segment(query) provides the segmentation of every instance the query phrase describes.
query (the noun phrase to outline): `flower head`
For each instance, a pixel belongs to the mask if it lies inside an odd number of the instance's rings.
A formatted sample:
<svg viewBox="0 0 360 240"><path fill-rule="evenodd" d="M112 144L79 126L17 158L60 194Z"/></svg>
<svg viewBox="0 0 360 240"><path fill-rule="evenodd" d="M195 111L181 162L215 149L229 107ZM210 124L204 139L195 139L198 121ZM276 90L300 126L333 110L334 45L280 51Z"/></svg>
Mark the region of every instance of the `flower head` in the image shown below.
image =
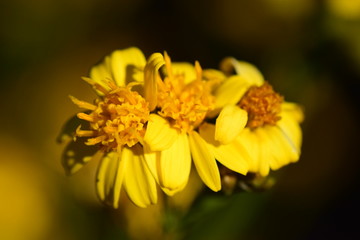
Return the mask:
<svg viewBox="0 0 360 240"><path fill-rule="evenodd" d="M97 192L100 200L117 208L122 186L124 187L129 197L136 205L143 207L157 202L156 183L151 174L146 166L143 151L144 138L146 131L146 126L150 115L149 104L143 96L138 92L133 90L134 87L143 83L144 73L142 73L142 79L138 73L144 70L145 64L145 60L140 50L135 48L125 49L126 50L117 51L106 57L104 61L97 66L93 67L90 74L91 78L84 78L85 81L90 84L99 95L97 99L92 103L79 100L74 97L70 97L73 102L81 108L87 111L76 114L78 118L87 122L88 129L82 129L81 125L76 129L75 138L82 137L87 138L85 144L91 146L97 146L98 150L96 155L101 157L101 161L98 170L96 182Z"/></svg>
<svg viewBox="0 0 360 240"><path fill-rule="evenodd" d="M156 182L168 196L179 192L186 186L193 163L202 181L213 191L219 191L221 187L221 180L217 161L229 170L245 175L249 171L266 176L271 168L275 170L291 162L297 161L300 155L301 131L299 125L303 117L301 109L296 104L285 102L283 97L275 91L256 68L250 64L230 58L224 60L221 66L222 72L213 69L203 70L197 61L194 65L187 63L173 63L167 54L154 53L146 61L140 49L131 48L114 52L90 70L90 78L82 78L95 89L98 97L91 103L70 96L71 101L84 110L76 115L82 122L75 131L73 140L66 149L64 165L73 173L91 159L100 158L96 181L96 189L100 200L117 208L121 189L125 189L129 197L137 206L144 207L157 202ZM83 144L81 148L76 148L75 143ZM233 69L237 72L234 76L230 73ZM92 152L83 149L84 145Z"/></svg>
<svg viewBox="0 0 360 240"><path fill-rule="evenodd" d="M185 187L190 173L192 159L199 175L205 184L214 191L221 190L221 184L219 171L217 166L216 159L238 172L247 173L247 164L244 162L236 162L230 159L230 154L225 155L220 153L224 150L219 146L214 149L200 136L199 129L210 111L214 109L215 105L215 99L212 94L213 86L218 82L214 79L210 80L204 80L200 65L197 61L194 66L187 63L172 63L168 55L165 53L163 58L165 62L165 69L161 69L165 73L163 79L157 78L157 96L156 103L158 115L153 115L149 122L145 138L147 145L145 156L150 170L157 181L162 188L167 194L172 195ZM160 139L169 143L169 147L160 151L157 149L157 145L151 144L161 141L155 139ZM162 129L163 135L154 129ZM162 54L157 56L162 59Z"/></svg>
<svg viewBox="0 0 360 240"><path fill-rule="evenodd" d="M299 124L303 119L303 114L301 109L297 104L285 102L282 96L273 90L272 86L267 82L265 82L261 73L251 64L244 62L240 62L232 58L226 58L222 64L222 70L229 75L232 67L236 70L236 75L230 75L226 81L214 92L217 100L216 109L212 114L220 114L216 122L215 136L223 136L216 139L222 142L227 141L239 147L244 154L249 165L249 171L257 173L263 176L268 175L270 169L275 170L291 162L299 160L302 135ZM221 121L223 114L227 108L235 108L234 112L245 112L248 118L245 128L235 134L223 125L230 125L243 124L243 121L233 121L237 118L235 114L231 114L228 121Z"/></svg>

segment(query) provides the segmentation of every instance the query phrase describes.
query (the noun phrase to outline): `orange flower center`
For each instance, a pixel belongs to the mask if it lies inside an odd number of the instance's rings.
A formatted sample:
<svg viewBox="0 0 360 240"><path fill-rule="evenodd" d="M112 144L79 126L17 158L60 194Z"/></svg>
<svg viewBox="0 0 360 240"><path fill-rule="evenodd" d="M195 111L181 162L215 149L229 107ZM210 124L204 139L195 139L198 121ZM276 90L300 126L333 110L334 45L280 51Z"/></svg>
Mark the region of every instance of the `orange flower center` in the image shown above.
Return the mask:
<svg viewBox="0 0 360 240"><path fill-rule="evenodd" d="M145 134L145 124L147 123L149 116L148 104L143 97L136 92L131 90L132 85L130 84L125 87L118 87L112 82L107 82L108 86L111 90L107 90L96 83L92 84L96 89L104 93L104 97L96 99L95 103L90 114L81 113L77 114L79 118L88 121L90 124L90 130L81 130L79 126L75 134L80 137L92 137L87 140L86 144L89 145L101 144L107 151L119 149L122 146L126 145L131 147L142 140ZM79 102L73 101L80 106Z"/></svg>
<svg viewBox="0 0 360 240"><path fill-rule="evenodd" d="M272 87L269 83L265 82L261 87L254 86L249 89L242 98L238 104L240 108L245 109L248 113L248 120L247 127L252 128L257 128L266 125L275 125L277 121L281 119L279 115L281 111L281 104L283 101L283 97L279 94L274 91Z"/></svg>
<svg viewBox="0 0 360 240"><path fill-rule="evenodd" d="M211 87L212 83L210 81L206 82L201 80L201 67L197 62L195 66L197 74L197 79L189 83L185 83L185 74L172 74L170 58L165 54L165 59L167 71L167 75L163 81L158 82L158 107L160 108L159 115L169 119L172 127L179 129L180 131L189 133L203 121L208 111L213 109L214 105L214 98L211 94Z"/></svg>

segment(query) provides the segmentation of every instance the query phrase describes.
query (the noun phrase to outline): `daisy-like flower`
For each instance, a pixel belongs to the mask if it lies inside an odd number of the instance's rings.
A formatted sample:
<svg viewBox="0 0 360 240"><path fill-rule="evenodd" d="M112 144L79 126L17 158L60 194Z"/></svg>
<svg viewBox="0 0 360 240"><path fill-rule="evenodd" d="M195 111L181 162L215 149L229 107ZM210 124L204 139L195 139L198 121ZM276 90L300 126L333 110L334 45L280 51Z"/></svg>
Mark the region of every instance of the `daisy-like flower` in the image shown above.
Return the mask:
<svg viewBox="0 0 360 240"><path fill-rule="evenodd" d="M141 88L145 76L150 73L144 69L157 69L157 66L147 67L145 58L140 50L135 47L123 50L119 50L106 57L103 62L91 69L89 78L83 79L95 89L98 97L93 104L70 97L75 104L87 111L76 114L78 118L86 121L90 127L83 129L82 125L76 129L75 138L87 138L86 145L98 147L97 153L93 155L101 158L97 173L96 186L97 193L100 200L117 208L122 186L126 191L128 196L137 206L144 207L157 202L157 196L156 183L145 163L143 148L146 125L150 118L149 102L134 88ZM73 171L78 170L79 164L73 169ZM147 64L157 64L151 61Z"/></svg>
<svg viewBox="0 0 360 240"><path fill-rule="evenodd" d="M202 69L197 61L194 66L188 63L172 63L169 57L165 52L164 57L158 53L152 56L155 59L165 59L165 67L160 70L160 74L153 78L145 78L145 85L157 92L156 96L147 95L151 105L150 110L154 110L158 114L151 114L144 139L147 144L145 146L145 158L151 172L156 180L167 195L172 195L184 188L188 181L192 160L201 179L212 191L217 191L221 189L221 181L216 159L223 164L234 171L244 174L247 173L248 166L242 156L235 149L222 146L218 144L213 145L205 141L198 131L210 111L214 109L215 105L215 98L211 93L216 80L203 80ZM165 150L158 149L158 146L167 145Z"/></svg>
<svg viewBox="0 0 360 240"><path fill-rule="evenodd" d="M283 97L273 90L272 86L267 82L265 82L263 77L257 68L248 63L239 61L233 58L225 58L221 65L223 72L229 76L223 83L214 93L216 98L215 109L209 114L213 116L219 114L215 126L211 125L204 125L200 130L200 134L206 136L205 139L214 139L224 144L229 143L237 148L245 157L249 165L249 171L265 176L269 174L270 169L276 170L283 166L292 162L296 162L299 158L302 139L302 132L299 125L303 120L303 113L300 107L294 103L285 102ZM243 125L245 121L237 121L240 114L246 114L248 118L244 129L233 131L239 124ZM235 69L236 75L229 75Z"/></svg>

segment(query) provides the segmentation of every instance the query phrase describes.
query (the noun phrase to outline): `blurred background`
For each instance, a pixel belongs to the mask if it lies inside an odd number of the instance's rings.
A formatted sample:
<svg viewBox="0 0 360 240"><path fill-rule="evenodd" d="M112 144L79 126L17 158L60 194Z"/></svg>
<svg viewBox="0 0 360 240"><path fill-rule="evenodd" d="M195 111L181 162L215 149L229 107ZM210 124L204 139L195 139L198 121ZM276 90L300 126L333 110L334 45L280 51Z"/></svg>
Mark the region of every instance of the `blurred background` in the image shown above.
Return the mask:
<svg viewBox="0 0 360 240"><path fill-rule="evenodd" d="M168 1L124 0L120 1L104 0L32 0L15 0L0 2L0 129L0 239L8 240L77 239L165 239L162 229L166 230L168 238L174 237L173 232L180 232L179 239L305 239L332 238L351 239L357 235L359 208L359 153L360 53L360 0L259 0L251 1L229 0L181 0ZM275 172L276 183L272 189L262 193L212 194L206 191L189 206L193 199L189 188L189 196L180 196L172 209L162 214L164 203L143 210L135 207L124 198L121 209L113 210L99 204L95 196L94 179L97 162L91 163L72 177L66 176L60 161L64 145L57 144L56 139L64 122L79 110L68 98L69 94L91 102L95 95L79 77L87 75L90 67L111 51L137 45L147 56L156 51L167 51L174 61L200 61L203 68L216 68L223 57L232 56L255 64L277 91L284 95L286 100L297 102L304 106L306 117L302 125L304 136L301 161ZM187 214L181 213L185 209L189 210ZM197 185L191 183L188 188Z"/></svg>

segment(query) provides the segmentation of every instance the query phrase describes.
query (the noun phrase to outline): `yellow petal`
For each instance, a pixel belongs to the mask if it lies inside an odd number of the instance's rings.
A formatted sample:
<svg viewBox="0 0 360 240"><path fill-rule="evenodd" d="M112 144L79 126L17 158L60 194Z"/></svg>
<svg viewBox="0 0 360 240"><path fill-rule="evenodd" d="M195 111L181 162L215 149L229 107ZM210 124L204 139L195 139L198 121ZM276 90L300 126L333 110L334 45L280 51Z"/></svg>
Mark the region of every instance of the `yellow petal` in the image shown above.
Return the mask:
<svg viewBox="0 0 360 240"><path fill-rule="evenodd" d="M251 158L250 159L251 163L249 163L249 167L252 166L252 170L251 171L256 173L260 173L262 161L263 156L262 155L261 140L258 135L257 132L259 129L255 129L255 130L247 132L246 137L245 136L241 144L244 144L244 142L246 147L246 143L247 140L248 144L247 146L251 148L253 150L250 153Z"/></svg>
<svg viewBox="0 0 360 240"><path fill-rule="evenodd" d="M172 66L172 73L175 75L179 75L179 74L184 76L184 83L186 84L191 82L195 80L196 78L196 71L194 65L191 64L186 62L173 62L171 66Z"/></svg>
<svg viewBox="0 0 360 240"><path fill-rule="evenodd" d="M210 117L215 117L225 105L236 105L240 100L242 96L243 96L250 86L246 80L241 76L240 76L234 75L236 76L232 76L227 79L216 89L214 93L215 99L215 109L210 113L209 114Z"/></svg>
<svg viewBox="0 0 360 240"><path fill-rule="evenodd" d="M261 176L267 176L269 172L270 168L274 170L276 170L282 166L280 163L279 158L277 158L277 151L284 151L284 149L279 149L279 146L270 138L269 133L271 133L272 126L267 127L259 128L257 132L256 133L258 137L259 141L260 153L260 167L259 171Z"/></svg>
<svg viewBox="0 0 360 240"><path fill-rule="evenodd" d="M248 117L247 112L239 107L234 105L226 105L221 111L217 119L216 118L215 140L219 141L222 144L227 144L233 141L239 134L244 128L247 123Z"/></svg>
<svg viewBox="0 0 360 240"><path fill-rule="evenodd" d="M177 188L173 189L166 188L162 187L161 188L164 192L166 194L169 196L172 196L181 191L184 189L188 182L187 181L185 182Z"/></svg>
<svg viewBox="0 0 360 240"><path fill-rule="evenodd" d="M258 138L257 140L256 134L248 128L245 128L239 135L235 140L234 144L240 146L241 146L246 150L248 154L244 155L245 159L248 164L250 173L251 172L258 172L259 170L259 154L260 156Z"/></svg>
<svg viewBox="0 0 360 240"><path fill-rule="evenodd" d="M249 166L248 165L248 161L249 155L247 149L245 149L243 145L235 143L224 145L220 143L214 139L215 127L213 124L209 124L205 123L200 127L199 132L200 130L200 135L207 143L209 148L211 148L214 155L217 160L226 167L234 171L244 175L247 174Z"/></svg>
<svg viewBox="0 0 360 240"><path fill-rule="evenodd" d="M136 145L130 149L125 147L122 152L122 158L127 158L128 160L127 165L124 182L124 186L127 193L129 197L133 202L135 204L140 207L146 207L157 202L157 196L156 183L147 166L146 165L143 153L143 151L139 145Z"/></svg>
<svg viewBox="0 0 360 240"><path fill-rule="evenodd" d="M146 64L146 60L141 50L137 48L133 47L127 49L113 52L111 56L111 67L114 79L118 86L123 86L129 83L134 81L139 82L143 82L143 77L144 79L143 72L144 67Z"/></svg>
<svg viewBox="0 0 360 240"><path fill-rule="evenodd" d="M162 151L154 152L149 151L149 149L145 146L145 159L150 171L155 179L163 189L166 189L165 193L169 193L173 194L181 190L186 186L190 172L191 168L191 156L189 147L188 136L185 134L178 134L173 144L168 148Z"/></svg>
<svg viewBox="0 0 360 240"><path fill-rule="evenodd" d="M283 111L289 114L299 123L303 122L304 118L304 115L303 110L300 105L296 104L297 103L284 102L281 107Z"/></svg>
<svg viewBox="0 0 360 240"><path fill-rule="evenodd" d="M182 186L187 183L190 172L191 166L191 158L189 146L188 138L186 134L179 134L177 138L171 147L161 152L161 162L160 166L161 170L161 175L159 176L162 183L161 186L171 189L176 189Z"/></svg>
<svg viewBox="0 0 360 240"><path fill-rule="evenodd" d="M217 80L219 83L226 79L226 77L224 73L218 70L214 69L204 69L202 74L204 79L207 80Z"/></svg>
<svg viewBox="0 0 360 240"><path fill-rule="evenodd" d="M132 47L122 50L117 50L112 53L108 56L99 64L93 67L90 71L90 77L96 82L103 85L103 80L108 79L113 79L118 86L124 86L129 83L135 81L143 81L143 69L146 63L146 60L142 52L138 48Z"/></svg>
<svg viewBox="0 0 360 240"><path fill-rule="evenodd" d="M150 172L157 183L160 184L158 171L158 163L160 163L160 152L155 152L150 150L149 146L146 145L146 143L143 147L145 162Z"/></svg>
<svg viewBox="0 0 360 240"><path fill-rule="evenodd" d="M267 126L256 130L256 136L258 137L260 153L259 158L259 168L258 170L261 175L264 176L268 175L269 171L269 167L274 170L276 170L285 165L291 162L297 161L299 157L299 154L294 147L288 140L280 128L271 126Z"/></svg>
<svg viewBox="0 0 360 240"><path fill-rule="evenodd" d="M258 167L258 171L261 176L266 176L268 175L270 170L270 166L269 162L274 162L273 156L271 154L271 148L270 144L271 142L269 141L264 133L264 129L259 128L256 135L257 135L258 140L259 144L259 153Z"/></svg>
<svg viewBox="0 0 360 240"><path fill-rule="evenodd" d="M164 57L159 53L153 53L149 58L146 64L144 71L144 80L145 98L149 103L149 107L150 111L152 111L156 108L157 102L157 81L160 80L159 72L158 72L161 67L165 64Z"/></svg>
<svg viewBox="0 0 360 240"><path fill-rule="evenodd" d="M146 132L144 138L145 143L147 144L151 152L152 151L161 151L168 148L173 144L176 139L178 135L178 133L176 129L172 128L169 124L169 122L165 119L156 114L151 114L149 117L149 122L148 120Z"/></svg>
<svg viewBox="0 0 360 240"><path fill-rule="evenodd" d="M241 61L239 61L234 58L225 58L221 63L220 69L229 74L232 70L233 69L234 69L238 76L239 75L244 77L249 84L259 86L263 84L264 82L264 78L260 71L253 65L247 62Z"/></svg>
<svg viewBox="0 0 360 240"><path fill-rule="evenodd" d="M94 110L98 107L94 105L85 101L80 100L70 95L69 97L73 103L77 105L79 107L83 109L88 110L94 111Z"/></svg>
<svg viewBox="0 0 360 240"><path fill-rule="evenodd" d="M103 86L104 85L103 80L108 79L113 79L113 77L110 64L111 60L110 55L108 56L106 56L102 62L97 65L93 66L90 71L90 78L97 83Z"/></svg>
<svg viewBox="0 0 360 240"><path fill-rule="evenodd" d="M154 152L150 151L148 147L144 145L144 153L146 164L148 168L156 182L160 185L161 188L167 195L172 196L176 193L184 189L187 184L187 181L185 181L180 185L176 188L171 188L164 187L162 181L159 180L159 174L161 171L160 167L161 157L161 152Z"/></svg>
<svg viewBox="0 0 360 240"><path fill-rule="evenodd" d="M197 132L194 131L189 134L189 140L191 152L192 158L193 156L193 161L199 175L202 180L208 187L214 191L219 191L221 188L221 183L219 170L217 165L215 159L214 155L208 147L205 141Z"/></svg>
<svg viewBox="0 0 360 240"><path fill-rule="evenodd" d="M288 141L296 150L299 154L301 152L300 147L301 149L302 136L302 132L300 127L298 123L291 113L283 112L281 114L281 118L278 122L277 125L281 130Z"/></svg>
<svg viewBox="0 0 360 240"><path fill-rule="evenodd" d="M127 160L126 158L122 159L117 152L110 152L103 158L99 166L97 174L96 185L97 193L101 201L105 202L104 203L112 205L115 208L117 208L120 195L121 187L125 174Z"/></svg>
<svg viewBox="0 0 360 240"><path fill-rule="evenodd" d="M233 144L224 145L220 145L219 147L215 149L214 153L217 160L226 167L232 170L241 174L246 175L249 169L249 165L247 161L249 155L246 149L242 146L237 146L237 145L233 143Z"/></svg>
<svg viewBox="0 0 360 240"><path fill-rule="evenodd" d="M271 153L277 161L279 166L280 167L281 167L291 162L296 162L299 158L299 152L297 152L295 148L291 145L282 132L278 127L268 127L267 133L271 142L272 142L273 146L274 146ZM274 170L278 169L270 163L270 167Z"/></svg>

